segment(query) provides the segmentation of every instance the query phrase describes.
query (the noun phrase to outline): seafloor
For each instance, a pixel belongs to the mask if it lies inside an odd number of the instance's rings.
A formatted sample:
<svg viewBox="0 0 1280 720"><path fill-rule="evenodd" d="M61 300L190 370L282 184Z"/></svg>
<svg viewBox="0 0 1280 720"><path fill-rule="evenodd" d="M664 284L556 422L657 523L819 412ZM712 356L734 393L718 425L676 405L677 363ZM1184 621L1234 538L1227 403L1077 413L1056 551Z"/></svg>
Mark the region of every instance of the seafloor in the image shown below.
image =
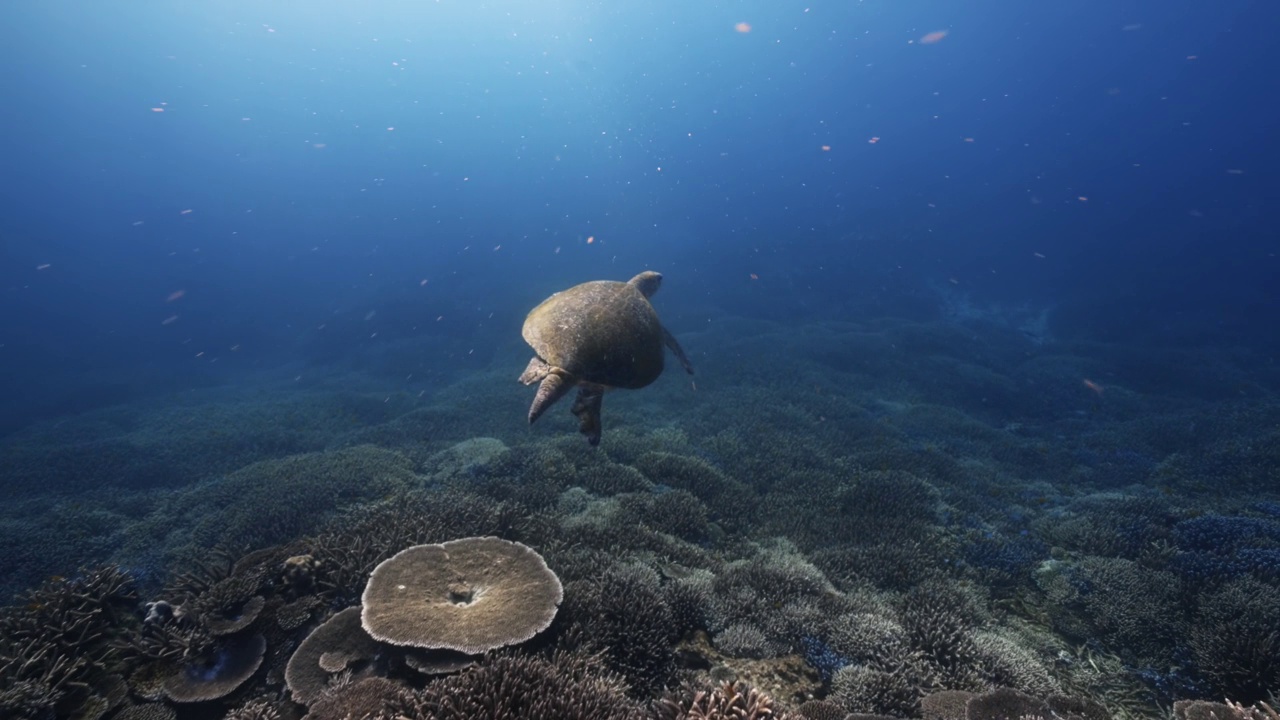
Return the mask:
<svg viewBox="0 0 1280 720"><path fill-rule="evenodd" d="M723 318L680 336L697 369L696 390L675 365L651 388L606 396L602 445L587 447L564 400L530 429L524 421L532 391L514 382L528 355L516 342L480 362L456 342L430 338L392 344L358 362L241 374L234 382L38 422L0 445L0 590L18 599L0 614L0 717L153 720L172 718L844 718L1151 718L1171 716L1177 699L1231 700L1254 710L1181 702L1177 717L1265 717L1280 687L1280 412L1273 391L1280 373L1244 351L1168 350L1046 341L1002 324L971 319L793 325ZM539 553L564 589L551 624L531 639L441 668L413 649L375 641L338 621L301 643L337 611L359 605L372 568L407 547L477 536L515 540ZM476 613L476 634L520 633L530 611L517 601L509 613ZM496 563L494 587L516 572Z"/></svg>

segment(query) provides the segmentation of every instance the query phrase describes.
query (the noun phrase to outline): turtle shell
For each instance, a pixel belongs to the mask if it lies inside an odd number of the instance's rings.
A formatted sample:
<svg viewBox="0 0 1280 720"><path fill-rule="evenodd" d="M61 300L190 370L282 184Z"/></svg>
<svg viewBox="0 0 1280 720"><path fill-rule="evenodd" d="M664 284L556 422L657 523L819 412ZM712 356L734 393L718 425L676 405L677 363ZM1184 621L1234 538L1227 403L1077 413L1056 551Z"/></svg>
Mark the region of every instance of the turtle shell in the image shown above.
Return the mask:
<svg viewBox="0 0 1280 720"><path fill-rule="evenodd" d="M528 315L523 326L523 337L543 361L571 375L574 380L619 388L635 389L647 386L661 374L664 364L664 333L656 312L644 294L631 283L612 281L594 281L578 285L553 295L534 308Z"/></svg>

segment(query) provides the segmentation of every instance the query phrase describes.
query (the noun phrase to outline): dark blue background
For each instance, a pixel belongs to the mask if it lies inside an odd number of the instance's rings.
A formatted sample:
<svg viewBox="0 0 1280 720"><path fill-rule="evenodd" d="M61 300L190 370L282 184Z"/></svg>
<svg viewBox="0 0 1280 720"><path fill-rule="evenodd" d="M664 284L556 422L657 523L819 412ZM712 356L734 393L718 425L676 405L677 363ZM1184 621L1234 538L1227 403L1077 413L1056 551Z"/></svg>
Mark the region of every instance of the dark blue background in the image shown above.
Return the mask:
<svg viewBox="0 0 1280 720"><path fill-rule="evenodd" d="M664 271L663 314L676 333L721 314L817 321L873 311L888 315L936 312L939 287L985 302L1052 307L1057 338L1176 345L1250 346L1265 359L1277 350L1276 30L1280 13L1272 2L811 2L421 2L371 3L20 2L0 8L0 160L5 172L0 237L2 430L43 416L234 377L238 371L353 357L379 343L440 333L473 345L482 358L520 345L518 326L527 309L551 291L591 278L624 279L647 267ZM918 40L940 29L949 34L932 45Z"/></svg>

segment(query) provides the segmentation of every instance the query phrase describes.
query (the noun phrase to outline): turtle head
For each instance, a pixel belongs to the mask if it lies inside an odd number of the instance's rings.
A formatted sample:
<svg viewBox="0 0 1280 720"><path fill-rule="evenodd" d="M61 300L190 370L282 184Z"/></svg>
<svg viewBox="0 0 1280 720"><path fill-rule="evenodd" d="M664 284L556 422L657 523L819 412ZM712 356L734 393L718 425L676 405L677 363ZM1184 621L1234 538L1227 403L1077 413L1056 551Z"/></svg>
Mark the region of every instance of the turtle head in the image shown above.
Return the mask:
<svg viewBox="0 0 1280 720"><path fill-rule="evenodd" d="M663 277L660 273L652 271L646 271L636 275L628 283L638 289L646 298L652 296L659 288Z"/></svg>

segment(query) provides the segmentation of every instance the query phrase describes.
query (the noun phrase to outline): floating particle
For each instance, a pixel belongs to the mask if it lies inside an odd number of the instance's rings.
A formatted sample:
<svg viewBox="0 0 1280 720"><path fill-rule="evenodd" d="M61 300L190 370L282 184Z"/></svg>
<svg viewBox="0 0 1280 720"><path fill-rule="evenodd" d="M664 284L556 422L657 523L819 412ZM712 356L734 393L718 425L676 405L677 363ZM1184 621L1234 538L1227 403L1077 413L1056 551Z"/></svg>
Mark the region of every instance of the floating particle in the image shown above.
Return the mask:
<svg viewBox="0 0 1280 720"><path fill-rule="evenodd" d="M754 281L759 279L759 276L755 273L750 273L749 275L750 279Z"/></svg>
<svg viewBox="0 0 1280 720"><path fill-rule="evenodd" d="M975 139L972 137L966 137L962 140L966 143L974 143Z"/></svg>
<svg viewBox="0 0 1280 720"><path fill-rule="evenodd" d="M1077 201L1084 203L1084 202L1088 202L1088 197L1083 195L1077 197Z"/></svg>
<svg viewBox="0 0 1280 720"><path fill-rule="evenodd" d="M744 22L740 22L734 25L735 31L739 33L747 33L751 32L752 26L748 23Z"/></svg>
<svg viewBox="0 0 1280 720"><path fill-rule="evenodd" d="M1046 257L1045 255L1039 252L1032 253L1036 258L1040 259L1045 259Z"/></svg>
<svg viewBox="0 0 1280 720"><path fill-rule="evenodd" d="M1241 169L1228 169L1226 174L1237 175L1241 175L1245 172Z"/></svg>
<svg viewBox="0 0 1280 720"><path fill-rule="evenodd" d="M866 141L870 144L875 144L879 142L881 138L878 136L874 136Z"/></svg>
<svg viewBox="0 0 1280 720"><path fill-rule="evenodd" d="M187 215L192 213L194 211L191 209L185 209L180 211L180 215Z"/></svg>
<svg viewBox="0 0 1280 720"><path fill-rule="evenodd" d="M424 286L428 283L428 279L425 278L420 281L420 286Z"/></svg>
<svg viewBox="0 0 1280 720"><path fill-rule="evenodd" d="M945 38L948 34L949 30L938 30L926 34L919 39L920 44L933 44L938 42Z"/></svg>
<svg viewBox="0 0 1280 720"><path fill-rule="evenodd" d="M1099 396L1103 396L1104 389L1101 385L1085 377L1082 382L1084 386Z"/></svg>
<svg viewBox="0 0 1280 720"><path fill-rule="evenodd" d="M589 236L586 240L587 245L588 244L592 244L596 241L595 240L594 236Z"/></svg>
<svg viewBox="0 0 1280 720"><path fill-rule="evenodd" d="M153 107L149 110L154 113L161 113L165 112L165 108L161 107Z"/></svg>
<svg viewBox="0 0 1280 720"><path fill-rule="evenodd" d="M166 326L172 324L178 320L179 316L175 314L170 316L166 318L162 321L162 325Z"/></svg>
<svg viewBox="0 0 1280 720"><path fill-rule="evenodd" d="M821 150L825 152L827 152L831 150L831 146L829 145L825 145L825 144L821 146Z"/></svg>
<svg viewBox="0 0 1280 720"><path fill-rule="evenodd" d="M37 271L38 270L43 270L47 269L51 267L51 263L44 263L36 266Z"/></svg>
<svg viewBox="0 0 1280 720"><path fill-rule="evenodd" d="M186 290L180 289L170 293L166 298L166 302L173 302L184 297Z"/></svg>

